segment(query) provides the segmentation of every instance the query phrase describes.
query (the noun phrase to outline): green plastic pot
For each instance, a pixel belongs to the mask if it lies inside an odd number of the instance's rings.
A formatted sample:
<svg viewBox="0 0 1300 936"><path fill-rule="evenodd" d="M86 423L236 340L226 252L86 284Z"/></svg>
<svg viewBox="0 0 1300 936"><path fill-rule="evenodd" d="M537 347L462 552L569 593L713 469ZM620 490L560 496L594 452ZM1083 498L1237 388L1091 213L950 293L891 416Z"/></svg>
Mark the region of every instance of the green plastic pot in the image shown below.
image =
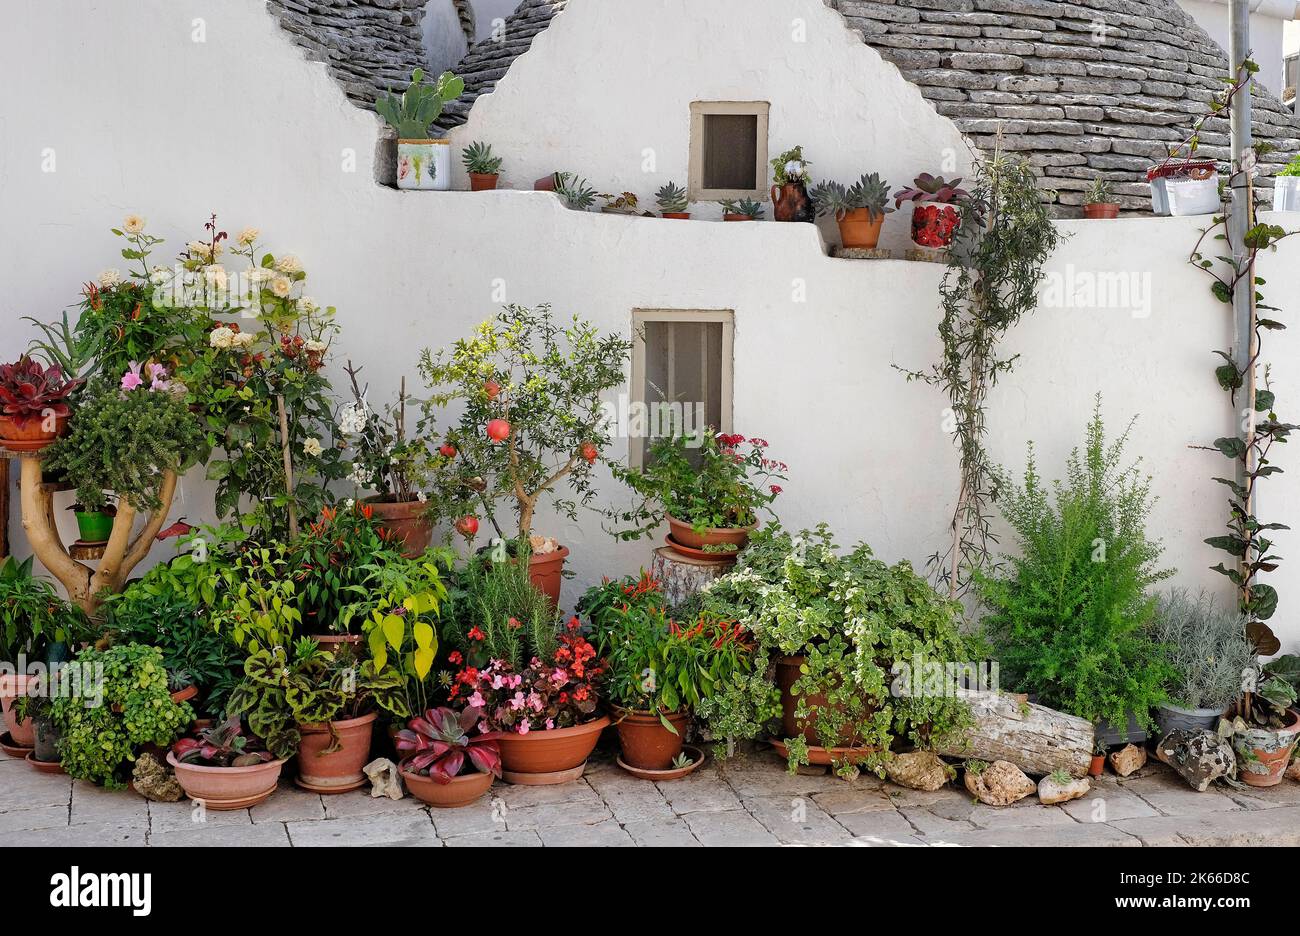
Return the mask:
<svg viewBox="0 0 1300 936"><path fill-rule="evenodd" d="M85 512L76 510L75 514L81 540L88 543L97 543L106 542L110 537L114 522L114 516L100 511Z"/></svg>

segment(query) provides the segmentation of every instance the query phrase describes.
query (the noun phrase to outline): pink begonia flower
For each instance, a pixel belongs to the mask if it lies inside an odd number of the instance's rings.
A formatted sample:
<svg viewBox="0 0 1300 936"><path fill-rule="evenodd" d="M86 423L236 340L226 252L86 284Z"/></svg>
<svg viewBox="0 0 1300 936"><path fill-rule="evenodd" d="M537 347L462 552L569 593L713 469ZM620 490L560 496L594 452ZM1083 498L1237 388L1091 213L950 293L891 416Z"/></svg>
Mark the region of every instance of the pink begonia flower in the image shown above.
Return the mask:
<svg viewBox="0 0 1300 936"><path fill-rule="evenodd" d="M528 719L524 719L519 725L517 730L520 735L526 735L530 730L530 724Z"/></svg>
<svg viewBox="0 0 1300 936"><path fill-rule="evenodd" d="M130 362L129 369L123 376L121 380L121 389L128 391L134 390L142 385L144 381L141 376L141 362Z"/></svg>
<svg viewBox="0 0 1300 936"><path fill-rule="evenodd" d="M491 683L491 688L495 690L500 690L504 685L505 681L499 673L493 676Z"/></svg>
<svg viewBox="0 0 1300 936"><path fill-rule="evenodd" d="M149 364L149 373L151 380L150 391L164 391L168 389L170 385L167 379L168 373L164 366L156 363Z"/></svg>
<svg viewBox="0 0 1300 936"><path fill-rule="evenodd" d="M480 708L486 703L480 692L476 690L468 701L468 706L475 708Z"/></svg>
<svg viewBox="0 0 1300 936"><path fill-rule="evenodd" d="M547 730L554 730L554 720L551 718L547 718L545 725Z"/></svg>
<svg viewBox="0 0 1300 936"><path fill-rule="evenodd" d="M541 711L543 707L543 703L539 694L535 692L531 692L528 697L528 706L534 711Z"/></svg>
<svg viewBox="0 0 1300 936"><path fill-rule="evenodd" d="M509 688L516 688L522 684L523 679L521 675L515 675L510 679Z"/></svg>
<svg viewBox="0 0 1300 936"><path fill-rule="evenodd" d="M567 681L568 675L566 671L561 668L556 668L550 677L552 682L558 685Z"/></svg>
<svg viewBox="0 0 1300 936"><path fill-rule="evenodd" d="M524 694L521 692L517 692L509 701L510 708L514 710L519 710L523 708L526 700Z"/></svg>
<svg viewBox="0 0 1300 936"><path fill-rule="evenodd" d="M491 730L489 725L487 721L480 721L477 727L480 734L488 734Z"/></svg>

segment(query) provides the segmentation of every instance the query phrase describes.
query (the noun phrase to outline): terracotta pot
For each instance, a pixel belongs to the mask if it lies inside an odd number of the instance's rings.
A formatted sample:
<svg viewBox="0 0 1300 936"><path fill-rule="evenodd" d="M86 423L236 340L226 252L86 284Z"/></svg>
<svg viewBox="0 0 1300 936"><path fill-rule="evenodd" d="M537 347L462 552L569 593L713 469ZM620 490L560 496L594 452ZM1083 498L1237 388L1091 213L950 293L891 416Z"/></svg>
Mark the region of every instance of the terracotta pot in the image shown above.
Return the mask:
<svg viewBox="0 0 1300 936"><path fill-rule="evenodd" d="M666 219L689 220L692 215L688 212L662 212L662 217Z"/></svg>
<svg viewBox="0 0 1300 936"><path fill-rule="evenodd" d="M25 450L37 450L50 444L65 432L68 418L64 416L55 417L55 429L51 432L43 428L45 420L38 417L31 418L20 424L12 417L0 415L0 442L14 442L16 447Z"/></svg>
<svg viewBox="0 0 1300 936"><path fill-rule="evenodd" d="M1119 215L1119 204L1110 204L1096 203L1096 204L1084 204L1084 218L1093 220L1106 219L1116 219Z"/></svg>
<svg viewBox="0 0 1300 936"><path fill-rule="evenodd" d="M1092 777L1100 777L1104 771L1106 757L1103 753L1102 755L1093 755L1091 758L1088 775Z"/></svg>
<svg viewBox="0 0 1300 936"><path fill-rule="evenodd" d="M402 545L402 555L407 558L417 558L431 545L432 525L427 517L427 505L418 501L406 502L386 502L375 499L367 499L362 502L372 508L377 526Z"/></svg>
<svg viewBox="0 0 1300 936"><path fill-rule="evenodd" d="M843 248L872 249L877 247L885 218L883 213L873 219L870 211L866 207L846 212L844 218L837 218Z"/></svg>
<svg viewBox="0 0 1300 936"><path fill-rule="evenodd" d="M243 809L263 802L275 792L285 760L275 760L247 767L216 767L182 763L169 750L165 760L173 768L177 780L191 800L201 801L206 809L220 811Z"/></svg>
<svg viewBox="0 0 1300 936"><path fill-rule="evenodd" d="M686 711L668 713L666 717L676 730L676 735L664 727L658 714L647 712L637 712L620 710L615 713L616 720L615 724L622 753L622 760L632 767L649 770L665 770L671 767L674 760L682 751L690 716Z"/></svg>
<svg viewBox="0 0 1300 936"><path fill-rule="evenodd" d="M533 187L534 191L540 191L555 192L555 174L553 173L536 180Z"/></svg>
<svg viewBox="0 0 1300 936"><path fill-rule="evenodd" d="M0 677L0 708L3 712L4 722L14 745L25 748L33 748L35 743L35 728L31 718L18 722L14 717L11 710L16 699L28 693L28 688L38 678L24 674L14 674Z"/></svg>
<svg viewBox="0 0 1300 936"><path fill-rule="evenodd" d="M559 599L563 581L562 574L564 562L570 552L567 547L561 547L553 552L545 554L532 554L529 564L529 576L533 586L547 596L553 605L558 606Z"/></svg>
<svg viewBox="0 0 1300 936"><path fill-rule="evenodd" d="M298 726L303 738L300 745L297 783L311 791L330 794L346 792L360 787L367 781L362 769L368 760L374 723L378 717L376 712L358 718L324 724L307 724ZM331 727L339 748L331 753L323 753L332 745Z"/></svg>
<svg viewBox="0 0 1300 936"><path fill-rule="evenodd" d="M919 204L915 206L912 221L912 239L918 246L935 249L946 248L950 246L961 218L960 211L952 204Z"/></svg>
<svg viewBox="0 0 1300 936"><path fill-rule="evenodd" d="M198 687L194 685L190 685L181 690L171 693L171 698L174 703L179 704L187 702L198 695Z"/></svg>
<svg viewBox="0 0 1300 936"><path fill-rule="evenodd" d="M102 511L76 511L75 515L80 539L85 543L94 544L107 542L111 535L115 516Z"/></svg>
<svg viewBox="0 0 1300 936"><path fill-rule="evenodd" d="M731 544L736 549L717 553L720 555L733 554L743 549L747 544L750 533L756 528L756 524L743 527L723 528L709 528L697 533L690 524L668 515L667 519L673 541L690 549L711 552L707 547Z"/></svg>
<svg viewBox="0 0 1300 936"><path fill-rule="evenodd" d="M194 735L200 732L208 730L215 726L216 722L215 718L208 718L197 718L191 722L189 734Z"/></svg>
<svg viewBox="0 0 1300 936"><path fill-rule="evenodd" d="M727 213L723 215L723 220L726 222L738 222L753 221L758 220L747 215L739 214L731 214Z"/></svg>
<svg viewBox="0 0 1300 936"><path fill-rule="evenodd" d="M408 771L404 760L400 766L400 773L408 791L418 800L436 808L456 808L471 805L489 791L495 778L492 773L481 773L476 770L455 777L449 783L443 784L423 775Z"/></svg>
<svg viewBox="0 0 1300 936"><path fill-rule="evenodd" d="M803 736L810 746L824 746L815 727L817 710L828 706L826 696L819 694L805 697L805 707L811 710L806 727L801 727L795 715L798 699L792 687L801 676L800 669L806 659L801 656L783 656L776 659L776 680L781 696L783 737L788 738ZM860 739L852 734L836 739L835 747L858 747ZM841 710L844 706L834 706Z"/></svg>
<svg viewBox="0 0 1300 936"><path fill-rule="evenodd" d="M503 771L507 774L532 775L553 774L580 768L594 749L602 731L610 724L609 716L602 716L578 726L561 729L531 731L527 734L503 733L496 736L500 747Z"/></svg>
<svg viewBox="0 0 1300 936"><path fill-rule="evenodd" d="M811 223L815 221L816 213L812 202L808 195L804 181L792 181L780 186L773 185L770 192L773 208L773 219L778 222L798 222Z"/></svg>
<svg viewBox="0 0 1300 936"><path fill-rule="evenodd" d="M1300 735L1300 712L1291 709L1291 722L1283 729L1263 729L1253 728L1233 735L1232 744L1237 757L1239 779L1248 785L1259 787L1269 787L1279 784L1283 778Z"/></svg>
<svg viewBox="0 0 1300 936"><path fill-rule="evenodd" d="M477 173L469 172L470 184L470 190L473 192L495 190L498 184L499 174Z"/></svg>

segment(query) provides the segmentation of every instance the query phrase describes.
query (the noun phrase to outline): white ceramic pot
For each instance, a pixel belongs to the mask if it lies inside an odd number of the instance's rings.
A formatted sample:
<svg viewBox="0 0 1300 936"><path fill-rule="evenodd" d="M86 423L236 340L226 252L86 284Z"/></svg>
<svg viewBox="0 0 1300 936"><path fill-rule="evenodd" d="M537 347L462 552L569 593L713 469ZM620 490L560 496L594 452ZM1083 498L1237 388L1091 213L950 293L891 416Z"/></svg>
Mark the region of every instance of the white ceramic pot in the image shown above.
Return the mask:
<svg viewBox="0 0 1300 936"><path fill-rule="evenodd" d="M1161 176L1151 180L1150 185L1151 190L1152 210L1153 214L1157 216L1166 217L1170 215L1166 184L1167 180Z"/></svg>
<svg viewBox="0 0 1300 936"><path fill-rule="evenodd" d="M1222 208L1219 193L1219 180L1217 175L1208 179L1172 178L1165 180L1165 191L1167 195L1170 214L1174 216L1189 216L1214 214Z"/></svg>
<svg viewBox="0 0 1300 936"><path fill-rule="evenodd" d="M1275 179L1273 206L1274 211L1300 211L1300 176L1280 176Z"/></svg>
<svg viewBox="0 0 1300 936"><path fill-rule="evenodd" d="M399 189L435 191L446 191L450 189L451 179L451 148L449 140L397 140L397 185Z"/></svg>

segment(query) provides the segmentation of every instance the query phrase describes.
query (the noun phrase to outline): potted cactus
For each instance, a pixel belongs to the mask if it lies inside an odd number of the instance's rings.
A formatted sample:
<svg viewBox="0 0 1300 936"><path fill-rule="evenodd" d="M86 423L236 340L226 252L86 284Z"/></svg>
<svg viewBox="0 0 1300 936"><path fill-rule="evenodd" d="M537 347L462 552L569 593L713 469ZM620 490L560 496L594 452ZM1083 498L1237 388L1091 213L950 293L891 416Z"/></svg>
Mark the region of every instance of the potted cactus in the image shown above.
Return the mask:
<svg viewBox="0 0 1300 936"><path fill-rule="evenodd" d="M458 98L464 89L464 80L445 71L434 85L425 84L423 69L415 69L408 89L399 98L390 91L376 101L376 111L395 129L397 136L397 186L402 189L447 191L451 186L450 141L429 138L430 127L441 115L446 104Z"/></svg>
<svg viewBox="0 0 1300 936"><path fill-rule="evenodd" d="M1096 177L1087 192L1083 210L1085 219L1114 219L1118 217L1119 211L1119 206L1111 190L1110 183L1102 177Z"/></svg>
<svg viewBox="0 0 1300 936"><path fill-rule="evenodd" d="M690 219L690 214L688 210L689 202L687 191L671 181L657 191L656 198L662 217L666 219Z"/></svg>
<svg viewBox="0 0 1300 936"><path fill-rule="evenodd" d="M895 210L887 206L889 195L888 183L876 173L865 174L849 188L830 180L815 187L810 194L819 216L834 214L839 227L844 248L872 249L877 246L886 214Z"/></svg>
<svg viewBox="0 0 1300 936"><path fill-rule="evenodd" d="M81 379L66 380L59 366L44 367L39 361L24 355L17 362L0 366L0 444L13 451L32 451L46 447L64 432L70 412L68 397L85 382Z"/></svg>
<svg viewBox="0 0 1300 936"><path fill-rule="evenodd" d="M915 179L913 187L906 187L895 193L896 208L901 208L904 202L914 202L914 210L912 222L912 239L920 247L940 249L949 247L961 220L960 207L970 201L970 194L959 187L961 182L960 178L948 181L942 177L923 173Z"/></svg>
<svg viewBox="0 0 1300 936"><path fill-rule="evenodd" d="M493 155L491 145L476 141L462 151L462 161L470 177L471 191L483 191L497 189L503 158Z"/></svg>
<svg viewBox="0 0 1300 936"><path fill-rule="evenodd" d="M588 183L586 179L569 172L556 172L553 178L553 191L567 208L577 211L589 211L594 205L597 193Z"/></svg>
<svg viewBox="0 0 1300 936"><path fill-rule="evenodd" d="M725 200L720 202L724 213L723 220L728 222L755 221L760 220L763 216L763 209L760 203L751 199L747 198L740 200Z"/></svg>

